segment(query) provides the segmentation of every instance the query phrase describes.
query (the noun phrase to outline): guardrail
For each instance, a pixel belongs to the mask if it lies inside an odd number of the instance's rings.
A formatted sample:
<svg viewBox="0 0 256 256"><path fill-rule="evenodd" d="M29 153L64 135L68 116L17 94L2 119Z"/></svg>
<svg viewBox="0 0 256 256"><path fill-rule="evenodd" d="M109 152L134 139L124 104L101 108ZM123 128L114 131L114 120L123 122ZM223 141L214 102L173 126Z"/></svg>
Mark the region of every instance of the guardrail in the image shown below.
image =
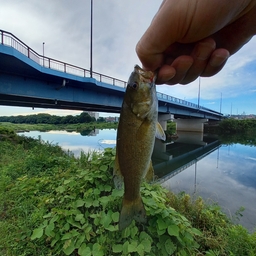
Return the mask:
<svg viewBox="0 0 256 256"><path fill-rule="evenodd" d="M66 73L82 77L91 77L90 69L89 70L51 58L39 54L27 45L14 35L11 33L0 29L0 44L12 47L26 56L35 62L44 67L52 69ZM127 82L122 80L95 72L92 72L92 77L101 82L103 82L117 86L122 87L126 87Z"/></svg>
<svg viewBox="0 0 256 256"><path fill-rule="evenodd" d="M71 74L82 77L91 77L90 69L89 70L51 58L39 54L27 45L14 35L11 33L0 29L0 44L12 47L26 56L35 62L44 67ZM197 109L202 110L219 115L223 115L218 112L204 107L197 104L186 101L172 96L157 92L158 99L162 99L168 101L185 106ZM92 72L92 77L101 82L103 82L117 86L125 88L127 84L127 82L116 78L101 74L96 72Z"/></svg>
<svg viewBox="0 0 256 256"><path fill-rule="evenodd" d="M223 115L220 112L212 110L208 108L206 108L197 104L189 102L185 100L180 99L175 97L158 92L157 91L157 95L158 99L164 99L162 100L173 102L173 103L181 105L186 106L197 109L198 110L202 110L206 111L210 113L218 114L219 115Z"/></svg>

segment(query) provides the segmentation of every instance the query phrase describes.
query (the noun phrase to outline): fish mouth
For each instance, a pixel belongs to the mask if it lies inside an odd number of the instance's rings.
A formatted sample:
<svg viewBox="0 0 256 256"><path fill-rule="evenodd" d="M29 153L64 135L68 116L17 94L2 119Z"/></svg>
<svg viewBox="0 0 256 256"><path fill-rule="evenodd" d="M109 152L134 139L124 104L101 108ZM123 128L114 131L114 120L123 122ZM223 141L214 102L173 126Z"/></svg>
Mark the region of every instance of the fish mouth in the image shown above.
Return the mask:
<svg viewBox="0 0 256 256"><path fill-rule="evenodd" d="M140 67L140 66L136 64L134 67L134 72L138 74L141 80L141 81L149 83L155 83L156 77L157 77L155 72L150 71L146 71Z"/></svg>

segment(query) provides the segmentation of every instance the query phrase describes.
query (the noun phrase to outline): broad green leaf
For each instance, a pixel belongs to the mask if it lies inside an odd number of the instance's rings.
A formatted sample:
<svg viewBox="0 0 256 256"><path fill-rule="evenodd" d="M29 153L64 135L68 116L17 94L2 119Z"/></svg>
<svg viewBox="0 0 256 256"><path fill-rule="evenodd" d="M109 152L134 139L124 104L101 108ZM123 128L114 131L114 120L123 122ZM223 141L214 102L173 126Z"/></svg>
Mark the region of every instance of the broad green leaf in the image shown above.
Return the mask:
<svg viewBox="0 0 256 256"><path fill-rule="evenodd" d="M64 234L61 239L62 240L66 240L72 238L73 236L72 232L71 232Z"/></svg>
<svg viewBox="0 0 256 256"><path fill-rule="evenodd" d="M76 207L82 207L84 204L85 203L84 200L82 200L80 199L76 201L75 204Z"/></svg>
<svg viewBox="0 0 256 256"><path fill-rule="evenodd" d="M128 250L129 254L131 252L136 252L137 250L137 242L135 243L130 243L128 246ZM134 240L133 242L135 242Z"/></svg>
<svg viewBox="0 0 256 256"><path fill-rule="evenodd" d="M108 196L101 196L103 197L99 198L99 200L103 206L104 207L107 205L110 200Z"/></svg>
<svg viewBox="0 0 256 256"><path fill-rule="evenodd" d="M84 219L84 214L77 214L75 218L75 221L80 221Z"/></svg>
<svg viewBox="0 0 256 256"><path fill-rule="evenodd" d="M138 232L138 230L137 226L135 226L131 228L131 238L134 238L135 236Z"/></svg>
<svg viewBox="0 0 256 256"><path fill-rule="evenodd" d="M64 186L65 185L71 182L73 180L69 179L68 180L64 180L63 184L64 182Z"/></svg>
<svg viewBox="0 0 256 256"><path fill-rule="evenodd" d="M114 253L118 253L123 251L123 245L121 244L116 244L112 246L112 250Z"/></svg>
<svg viewBox="0 0 256 256"><path fill-rule="evenodd" d="M144 231L143 230L140 234L140 240L148 239L149 240L152 242L152 239L150 235L149 235Z"/></svg>
<svg viewBox="0 0 256 256"><path fill-rule="evenodd" d="M65 187L61 186L60 186L56 188L56 191L60 193L63 193L65 191Z"/></svg>
<svg viewBox="0 0 256 256"><path fill-rule="evenodd" d="M118 229L118 225L113 226L115 225L110 225L104 229L108 230L112 232L117 231L118 231L119 227Z"/></svg>
<svg viewBox="0 0 256 256"><path fill-rule="evenodd" d="M53 237L54 236L54 232L52 232L54 229L54 223L52 223L50 222L48 226L46 226L45 230L45 234L50 237Z"/></svg>
<svg viewBox="0 0 256 256"><path fill-rule="evenodd" d="M82 245L81 244L85 241L85 235L83 234L84 235L80 235L77 240L75 244L75 247L78 248Z"/></svg>
<svg viewBox="0 0 256 256"><path fill-rule="evenodd" d="M89 197L88 197L84 199L84 203L86 207L91 207L93 203L93 198Z"/></svg>
<svg viewBox="0 0 256 256"><path fill-rule="evenodd" d="M43 234L43 227L40 227L38 228L34 230L33 229L33 233L31 237L31 240L33 240L37 238L41 238Z"/></svg>
<svg viewBox="0 0 256 256"><path fill-rule="evenodd" d="M168 254L168 255L172 255L176 250L176 247L170 239L166 240L165 244L165 248Z"/></svg>
<svg viewBox="0 0 256 256"><path fill-rule="evenodd" d="M129 252L128 249L129 243L127 240L123 245L123 252L126 256Z"/></svg>
<svg viewBox="0 0 256 256"><path fill-rule="evenodd" d="M107 171L108 167L107 165L101 165L100 168L100 170L104 172Z"/></svg>
<svg viewBox="0 0 256 256"><path fill-rule="evenodd" d="M192 233L196 235L201 236L202 234L202 232L195 228L191 228Z"/></svg>
<svg viewBox="0 0 256 256"><path fill-rule="evenodd" d="M161 219L158 219L157 222L159 231L160 230L164 230L168 227L167 226L166 222Z"/></svg>
<svg viewBox="0 0 256 256"><path fill-rule="evenodd" d="M50 223L53 223L59 219L59 215L54 215L52 219L51 218Z"/></svg>
<svg viewBox="0 0 256 256"><path fill-rule="evenodd" d="M112 193L112 197L122 197L124 193L124 190L122 189L113 189Z"/></svg>
<svg viewBox="0 0 256 256"><path fill-rule="evenodd" d="M114 212L112 215L112 219L114 222L118 222L119 220L119 212Z"/></svg>
<svg viewBox="0 0 256 256"><path fill-rule="evenodd" d="M143 245L141 244L139 244L137 248L137 253L138 251L139 256L144 256L144 254L145 250Z"/></svg>
<svg viewBox="0 0 256 256"><path fill-rule="evenodd" d="M68 240L66 241L65 242L63 247L63 251L66 255L70 255L75 249L74 242L72 240Z"/></svg>
<svg viewBox="0 0 256 256"><path fill-rule="evenodd" d="M109 226L112 221L112 216L111 218L112 212L109 211L107 214L103 214L101 219L101 223L104 227L105 228L109 227Z"/></svg>
<svg viewBox="0 0 256 256"><path fill-rule="evenodd" d="M70 231L72 232L67 233L62 236L61 240L65 240L69 239L73 237L75 237L81 234L75 230Z"/></svg>
<svg viewBox="0 0 256 256"><path fill-rule="evenodd" d="M43 216L43 218L47 218L52 217L52 212L49 213Z"/></svg>
<svg viewBox="0 0 256 256"><path fill-rule="evenodd" d="M151 250L151 241L147 239L145 239L141 241L141 243L145 249L145 252L150 252Z"/></svg>
<svg viewBox="0 0 256 256"><path fill-rule="evenodd" d="M94 246L93 247L92 252L93 256L104 256L104 253L100 244L96 243L92 245Z"/></svg>
<svg viewBox="0 0 256 256"><path fill-rule="evenodd" d="M168 233L169 235L179 237L179 227L175 225L171 225L169 226L168 227Z"/></svg>
<svg viewBox="0 0 256 256"><path fill-rule="evenodd" d="M67 222L73 226L77 227L77 228L81 229L81 227L80 223L75 221L71 218L71 217L67 219Z"/></svg>
<svg viewBox="0 0 256 256"><path fill-rule="evenodd" d="M86 244L81 244L83 245L79 248L78 253L79 255L84 256L90 256L91 254L91 250L89 246L88 248Z"/></svg>

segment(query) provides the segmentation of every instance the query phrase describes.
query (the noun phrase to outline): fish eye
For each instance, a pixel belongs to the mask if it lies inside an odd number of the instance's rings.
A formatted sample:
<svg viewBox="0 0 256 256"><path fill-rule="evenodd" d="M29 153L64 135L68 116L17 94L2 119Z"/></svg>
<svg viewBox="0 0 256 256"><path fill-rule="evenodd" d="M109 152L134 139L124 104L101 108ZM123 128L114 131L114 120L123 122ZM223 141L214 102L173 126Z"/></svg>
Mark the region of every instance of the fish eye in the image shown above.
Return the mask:
<svg viewBox="0 0 256 256"><path fill-rule="evenodd" d="M131 87L135 89L139 86L138 85L137 83L133 83Z"/></svg>

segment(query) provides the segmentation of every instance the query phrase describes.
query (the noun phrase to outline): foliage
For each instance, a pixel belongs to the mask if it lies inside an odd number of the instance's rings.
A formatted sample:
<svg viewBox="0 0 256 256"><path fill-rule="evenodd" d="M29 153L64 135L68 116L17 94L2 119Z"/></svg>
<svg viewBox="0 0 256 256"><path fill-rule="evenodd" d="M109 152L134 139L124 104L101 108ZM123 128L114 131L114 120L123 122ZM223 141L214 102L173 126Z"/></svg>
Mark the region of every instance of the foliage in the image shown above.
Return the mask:
<svg viewBox="0 0 256 256"><path fill-rule="evenodd" d="M255 130L256 128L256 119L252 119L238 120L230 118L229 119L225 119L220 122L219 127L219 133L222 134L235 134L242 133L246 132L250 130Z"/></svg>
<svg viewBox="0 0 256 256"><path fill-rule="evenodd" d="M91 131L95 129L116 129L117 127L117 123L105 122L92 122L88 123L68 124L24 124L26 123L20 124L6 122L2 122L1 124L0 122L0 127L2 127L2 129L11 129L17 132L24 131L36 131L34 130L40 131L61 130L65 130L69 132L74 131L79 132L82 136L87 133L83 132L86 131Z"/></svg>
<svg viewBox="0 0 256 256"><path fill-rule="evenodd" d="M112 180L112 168L115 155L115 149L107 149L101 154L93 152L86 154L81 152L81 156L78 160L71 154L64 153L60 147L36 140L21 138L17 142L8 140L0 141L0 232L5 235L0 238L0 255L7 255L256 255L256 233L250 235L243 227L232 224L216 205L208 206L199 198L194 203L187 194L176 195L163 189L160 185L143 183L141 190L148 218L148 224L140 224L133 222L129 227L122 231L118 231L118 222L123 192L114 188ZM239 238L239 242L235 242Z"/></svg>
<svg viewBox="0 0 256 256"><path fill-rule="evenodd" d="M167 137L172 135L176 133L176 123L175 123L172 121L167 121L167 128L165 132L167 136Z"/></svg>
<svg viewBox="0 0 256 256"><path fill-rule="evenodd" d="M13 116L0 116L0 122L22 123L33 124L69 124L86 123L95 122L95 118L90 116L87 112L83 112L79 115L73 116L74 115L60 116L53 115L42 113L31 115L21 116L23 115Z"/></svg>

